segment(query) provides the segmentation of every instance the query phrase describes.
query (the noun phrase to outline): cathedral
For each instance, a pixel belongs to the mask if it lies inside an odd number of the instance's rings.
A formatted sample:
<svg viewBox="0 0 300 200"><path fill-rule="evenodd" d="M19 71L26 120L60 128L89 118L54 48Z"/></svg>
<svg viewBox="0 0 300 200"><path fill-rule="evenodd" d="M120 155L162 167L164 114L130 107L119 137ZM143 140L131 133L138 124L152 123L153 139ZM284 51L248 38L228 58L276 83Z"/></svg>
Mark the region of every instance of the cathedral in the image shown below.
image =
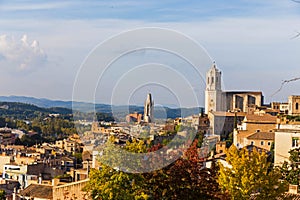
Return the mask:
<svg viewBox="0 0 300 200"><path fill-rule="evenodd" d="M205 102L205 113L222 111L223 112L234 111L247 112L254 107L257 106L259 107L263 105L263 96L261 91L222 91L222 75L220 70L216 66L215 61L212 66L209 70L206 75L206 79Z"/></svg>

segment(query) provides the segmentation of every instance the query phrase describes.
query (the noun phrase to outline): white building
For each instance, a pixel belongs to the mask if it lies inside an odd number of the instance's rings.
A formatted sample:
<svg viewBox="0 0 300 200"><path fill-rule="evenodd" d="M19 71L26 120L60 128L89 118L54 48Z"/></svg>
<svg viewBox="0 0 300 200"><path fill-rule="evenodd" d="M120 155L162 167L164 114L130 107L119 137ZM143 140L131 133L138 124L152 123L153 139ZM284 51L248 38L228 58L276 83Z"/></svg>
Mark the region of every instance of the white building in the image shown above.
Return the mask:
<svg viewBox="0 0 300 200"><path fill-rule="evenodd" d="M290 125L284 126L286 125L281 125L281 129L275 131L275 151L274 164L278 166L283 165L281 164L285 161L289 161L289 155L290 157L289 151L296 148L300 148L300 126L298 125L292 126L294 125Z"/></svg>

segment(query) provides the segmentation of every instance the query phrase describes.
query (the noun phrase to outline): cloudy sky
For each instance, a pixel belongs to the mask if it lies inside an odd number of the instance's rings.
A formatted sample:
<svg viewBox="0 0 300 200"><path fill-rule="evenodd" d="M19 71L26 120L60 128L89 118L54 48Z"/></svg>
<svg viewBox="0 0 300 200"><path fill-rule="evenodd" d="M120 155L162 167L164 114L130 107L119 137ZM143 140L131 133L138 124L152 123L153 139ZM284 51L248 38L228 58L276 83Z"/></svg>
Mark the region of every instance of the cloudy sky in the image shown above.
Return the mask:
<svg viewBox="0 0 300 200"><path fill-rule="evenodd" d="M83 62L95 47L109 38L122 32L143 27L157 27L175 30L192 38L204 48L222 71L225 90L256 90L263 91L266 101L286 101L289 94L300 94L300 81L291 82L285 85L280 92L273 95L281 86L282 81L300 77L300 37L291 39L300 32L300 4L290 0L230 0L226 1L216 0L197 0L185 1L181 0L147 1L136 0L66 1L9 1L0 0L0 96L21 95L66 100L72 100L73 87ZM186 64L169 55L144 50L120 61L107 76L105 85L115 85L120 79L129 81L131 76L140 77L134 73L127 77L121 76L113 77L121 65L131 65L127 71L135 67L152 62L157 58L160 63L172 65L165 60L172 60L175 66ZM176 93L155 85L148 87L140 83L134 92L128 91L130 96L121 101L122 95L117 97L113 104L123 104L127 102L139 104L143 95L147 92L155 93L157 104L176 104ZM203 80L190 72L190 86L200 95L200 104L203 104ZM111 103L111 95L106 95L107 90L112 89L105 87L96 95L96 102ZM187 86L175 81L175 85L182 91ZM82 96L77 99L91 101L82 90ZM157 73L157 78L164 79L167 73ZM135 63L134 58L140 58L141 54L144 60ZM186 102L184 106L194 106L194 102ZM125 95L126 87L121 90ZM187 69L185 78L189 76ZM151 66L155 72L155 66Z"/></svg>

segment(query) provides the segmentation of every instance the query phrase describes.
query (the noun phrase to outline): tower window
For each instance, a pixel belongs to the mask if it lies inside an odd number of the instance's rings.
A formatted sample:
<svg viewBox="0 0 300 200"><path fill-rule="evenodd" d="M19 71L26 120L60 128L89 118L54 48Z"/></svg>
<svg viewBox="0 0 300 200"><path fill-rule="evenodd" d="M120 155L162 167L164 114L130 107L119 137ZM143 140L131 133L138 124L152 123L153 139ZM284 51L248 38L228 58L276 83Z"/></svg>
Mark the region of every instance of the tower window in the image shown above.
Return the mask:
<svg viewBox="0 0 300 200"><path fill-rule="evenodd" d="M214 84L214 77L211 78L211 83Z"/></svg>
<svg viewBox="0 0 300 200"><path fill-rule="evenodd" d="M207 79L207 84L209 84L209 76Z"/></svg>
<svg viewBox="0 0 300 200"><path fill-rule="evenodd" d="M216 77L216 84L218 81L218 77Z"/></svg>
<svg viewBox="0 0 300 200"><path fill-rule="evenodd" d="M298 147L299 145L299 138L297 137L293 137L292 140L292 147Z"/></svg>
<svg viewBox="0 0 300 200"><path fill-rule="evenodd" d="M295 105L295 109L298 110L299 108L299 104L297 102Z"/></svg>

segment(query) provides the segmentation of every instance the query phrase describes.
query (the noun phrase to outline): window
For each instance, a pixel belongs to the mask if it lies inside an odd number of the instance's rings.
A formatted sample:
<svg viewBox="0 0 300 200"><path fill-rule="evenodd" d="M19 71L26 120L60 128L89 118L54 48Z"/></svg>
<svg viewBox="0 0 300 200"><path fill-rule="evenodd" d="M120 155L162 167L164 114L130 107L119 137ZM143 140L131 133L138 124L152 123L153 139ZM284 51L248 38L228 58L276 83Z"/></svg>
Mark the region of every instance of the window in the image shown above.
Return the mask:
<svg viewBox="0 0 300 200"><path fill-rule="evenodd" d="M209 84L209 76L207 79L207 84Z"/></svg>
<svg viewBox="0 0 300 200"><path fill-rule="evenodd" d="M254 141L251 141L251 145L254 145Z"/></svg>
<svg viewBox="0 0 300 200"><path fill-rule="evenodd" d="M297 137L293 137L292 140L292 147L298 147L299 145L299 138Z"/></svg>
<svg viewBox="0 0 300 200"><path fill-rule="evenodd" d="M272 145L271 144L270 140L268 143L268 146Z"/></svg>
<svg viewBox="0 0 300 200"><path fill-rule="evenodd" d="M214 77L211 78L211 83L214 84Z"/></svg>
<svg viewBox="0 0 300 200"><path fill-rule="evenodd" d="M295 109L298 110L299 108L299 104L297 102L295 105Z"/></svg>
<svg viewBox="0 0 300 200"><path fill-rule="evenodd" d="M264 141L260 141L262 142L259 144L264 145Z"/></svg>

